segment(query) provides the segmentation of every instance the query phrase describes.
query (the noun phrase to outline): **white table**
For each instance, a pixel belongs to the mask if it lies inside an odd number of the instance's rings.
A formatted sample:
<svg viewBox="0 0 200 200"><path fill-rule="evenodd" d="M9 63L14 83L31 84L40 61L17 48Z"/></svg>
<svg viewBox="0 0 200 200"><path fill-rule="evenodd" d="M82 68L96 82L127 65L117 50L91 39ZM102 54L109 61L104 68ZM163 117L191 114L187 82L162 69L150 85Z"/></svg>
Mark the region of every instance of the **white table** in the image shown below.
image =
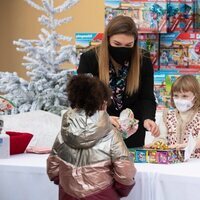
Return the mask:
<svg viewBox="0 0 200 200"><path fill-rule="evenodd" d="M47 155L25 154L20 154L18 155L14 155L7 159L0 159L0 200L57 200L58 198L57 186L50 182L46 173L46 163Z"/></svg>
<svg viewBox="0 0 200 200"><path fill-rule="evenodd" d="M194 159L184 163L171 164L167 165L161 164L134 163L137 169L136 180L136 184L132 192L132 196L133 200L200 200L200 159Z"/></svg>
<svg viewBox="0 0 200 200"><path fill-rule="evenodd" d="M46 160L48 156L47 154L43 155L29 154L21 154L17 155L13 155L8 159L0 159L0 200L58 200L58 186L53 184L53 182L50 182L46 173ZM133 200L130 194L129 197L123 199L128 200Z"/></svg>
<svg viewBox="0 0 200 200"><path fill-rule="evenodd" d="M136 184L135 186L127 198L123 198L123 200L194 200L199 200L200 184L200 159L198 160L192 160L186 163L163 165L156 164L136 163L135 165L137 169L136 180ZM46 174L46 160L48 155L22 154L18 155L15 155L8 159L4 159L0 160L0 200L58 200L58 190L57 186L50 182Z"/></svg>

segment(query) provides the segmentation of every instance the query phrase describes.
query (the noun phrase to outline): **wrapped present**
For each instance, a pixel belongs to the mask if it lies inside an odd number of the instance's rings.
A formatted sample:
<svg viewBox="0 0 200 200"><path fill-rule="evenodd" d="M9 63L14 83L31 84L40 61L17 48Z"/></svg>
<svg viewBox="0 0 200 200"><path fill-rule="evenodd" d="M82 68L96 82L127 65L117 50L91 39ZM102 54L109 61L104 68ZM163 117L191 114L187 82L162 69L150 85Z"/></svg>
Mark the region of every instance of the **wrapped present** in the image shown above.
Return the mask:
<svg viewBox="0 0 200 200"><path fill-rule="evenodd" d="M127 138L134 134L137 130L138 129L138 125L139 121L138 120L134 118L134 115L131 109L128 108L124 110L120 113L119 119L120 127L120 131L122 132L123 138Z"/></svg>

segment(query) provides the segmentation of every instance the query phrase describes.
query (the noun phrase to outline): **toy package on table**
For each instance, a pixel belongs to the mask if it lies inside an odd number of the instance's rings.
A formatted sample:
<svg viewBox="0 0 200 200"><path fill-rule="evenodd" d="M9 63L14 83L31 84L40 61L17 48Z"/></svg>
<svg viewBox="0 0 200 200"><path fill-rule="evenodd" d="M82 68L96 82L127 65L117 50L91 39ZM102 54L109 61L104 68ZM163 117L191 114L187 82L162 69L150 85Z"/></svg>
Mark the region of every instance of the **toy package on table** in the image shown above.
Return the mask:
<svg viewBox="0 0 200 200"><path fill-rule="evenodd" d="M163 143L159 141L155 143L155 145L150 148L135 148L129 149L133 158L133 161L136 163L148 163L167 164L184 162L185 160L185 150L183 149L171 149L166 145Z"/></svg>
<svg viewBox="0 0 200 200"><path fill-rule="evenodd" d="M123 110L120 114L119 119L120 126L120 130L122 133L123 138L127 138L134 134L137 130L138 129L138 125L139 121L138 120L134 118L134 114L133 114L132 110L127 108L128 109Z"/></svg>

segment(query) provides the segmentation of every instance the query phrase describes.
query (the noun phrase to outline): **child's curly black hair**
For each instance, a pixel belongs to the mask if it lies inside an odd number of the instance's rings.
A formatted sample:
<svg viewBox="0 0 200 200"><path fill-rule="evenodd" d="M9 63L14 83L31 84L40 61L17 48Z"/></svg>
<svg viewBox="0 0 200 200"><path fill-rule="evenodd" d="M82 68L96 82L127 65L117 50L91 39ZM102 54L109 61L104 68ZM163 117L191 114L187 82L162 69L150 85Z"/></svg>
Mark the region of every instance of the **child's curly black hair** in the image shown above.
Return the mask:
<svg viewBox="0 0 200 200"><path fill-rule="evenodd" d="M67 87L68 99L72 108L76 108L85 110L86 114L86 115L90 116L94 114L97 110L101 109L105 102L108 104L110 103L111 91L104 83L97 78L86 74L80 74L72 77L69 81Z"/></svg>

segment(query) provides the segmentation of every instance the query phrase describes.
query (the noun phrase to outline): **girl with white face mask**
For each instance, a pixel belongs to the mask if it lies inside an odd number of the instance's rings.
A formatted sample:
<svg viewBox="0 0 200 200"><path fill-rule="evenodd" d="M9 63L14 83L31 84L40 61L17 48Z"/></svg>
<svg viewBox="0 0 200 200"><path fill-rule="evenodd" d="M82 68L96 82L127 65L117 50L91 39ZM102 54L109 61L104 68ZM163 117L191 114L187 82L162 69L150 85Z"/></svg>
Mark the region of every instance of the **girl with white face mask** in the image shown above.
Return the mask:
<svg viewBox="0 0 200 200"><path fill-rule="evenodd" d="M160 140L168 145L173 148L183 148L187 146L189 135L193 136L197 143L194 151L191 156L192 157L200 158L200 85L198 81L194 76L190 75L183 75L178 78L173 84L171 90L171 103L174 109L164 111L159 127L161 135L157 138L155 138L154 142Z"/></svg>
<svg viewBox="0 0 200 200"><path fill-rule="evenodd" d="M195 96L194 95L191 91L185 92L181 91L183 92L174 92L173 97L173 101L176 108L179 112L186 112L191 109L194 105L194 100Z"/></svg>

